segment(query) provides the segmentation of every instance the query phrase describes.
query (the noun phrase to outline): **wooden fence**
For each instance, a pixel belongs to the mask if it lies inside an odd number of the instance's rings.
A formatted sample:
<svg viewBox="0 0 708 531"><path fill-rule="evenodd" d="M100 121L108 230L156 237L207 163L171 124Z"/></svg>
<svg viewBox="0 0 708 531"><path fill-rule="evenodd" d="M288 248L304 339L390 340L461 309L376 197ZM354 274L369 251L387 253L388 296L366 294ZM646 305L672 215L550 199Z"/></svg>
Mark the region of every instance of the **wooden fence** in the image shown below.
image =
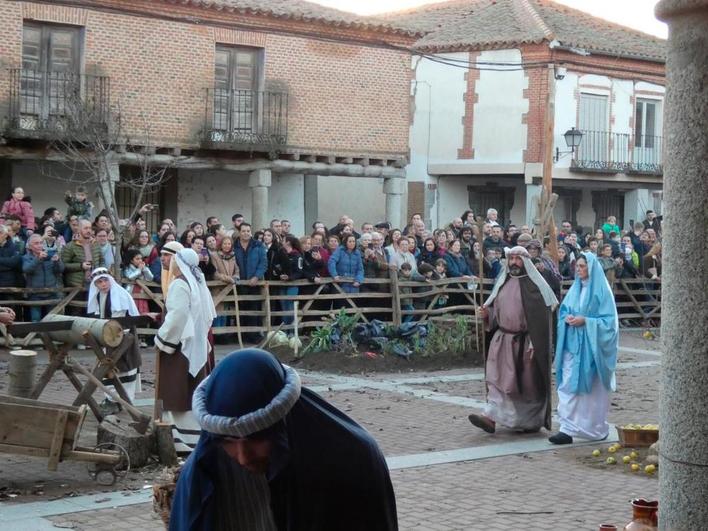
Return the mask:
<svg viewBox="0 0 708 531"><path fill-rule="evenodd" d="M238 334L267 332L279 327L284 330L292 330L295 324L275 325L285 319L293 318L295 311L282 309L297 304L297 329L305 331L322 325L325 319L338 311L357 315L366 323L375 318L396 326L411 319L422 321L449 319L451 314L464 314L478 327L475 311L483 293L486 299L494 282L486 279L483 284L477 283L468 286L467 280L452 278L429 282L401 281L394 272L388 279L365 279L358 293L346 293L343 282L336 282L331 278L323 278L315 284L306 280L290 281L261 281L253 285L246 281L227 284L217 281L208 282L220 318L214 328L214 334ZM85 314L86 290L81 288L41 289L19 288L0 288L0 305L22 308L37 306L50 307L49 314L72 312ZM661 299L661 280L633 279L616 280L613 289L620 319L641 320L660 319ZM136 281L141 291L134 298L148 300L157 314L164 309L164 298L158 283ZM142 334L155 334L157 323L156 327L137 330ZM29 300L31 294L53 297L41 300ZM285 288L298 287L298 294L285 294ZM573 281L563 281L562 294L566 292ZM23 319L29 320L28 313ZM445 298L445 304L439 304Z"/></svg>

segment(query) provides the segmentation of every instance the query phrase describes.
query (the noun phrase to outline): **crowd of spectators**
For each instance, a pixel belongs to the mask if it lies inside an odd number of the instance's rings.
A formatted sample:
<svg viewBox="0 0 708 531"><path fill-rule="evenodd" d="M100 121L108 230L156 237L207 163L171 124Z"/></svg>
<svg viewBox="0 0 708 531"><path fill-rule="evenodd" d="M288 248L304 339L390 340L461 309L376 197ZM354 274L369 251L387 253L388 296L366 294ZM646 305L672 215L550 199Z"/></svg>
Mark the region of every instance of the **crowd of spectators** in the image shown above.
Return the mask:
<svg viewBox="0 0 708 531"><path fill-rule="evenodd" d="M557 230L557 262L551 258L549 240L538 240L528 225L503 224L494 208L479 216L468 210L442 227L429 231L421 215L415 213L404 228L392 227L388 222L356 224L349 216L343 215L335 226L329 228L318 220L305 235L294 235L288 219L273 219L268 227L252 227L241 214L234 214L228 228L214 215L179 229L172 220L164 218L155 232L149 232L144 217L156 205L144 205L134 219L127 221L119 254L110 215L103 211L94 216L94 208L82 187L66 195L67 211L65 217L58 208L47 208L38 220L22 188L16 187L0 213L0 287L48 288L27 296L31 302L58 298L58 294L50 290L62 287L85 287L91 270L102 265L111 269L120 255L120 275L134 293L140 292L133 280L161 282L160 250L167 242L176 241L195 250L200 257L200 267L207 279L234 284L238 280L246 281L238 293L256 294L258 281L289 281L306 279L310 284L278 287L280 295L312 294L323 278L331 277L345 293L380 292L389 288L382 283L366 283L367 279L389 278L392 271L401 280L425 283L446 278L459 280L459 286L473 286L482 277L493 280L501 269L505 248L520 245L528 249L534 263L559 296L561 281L574 279L576 259L581 251L597 253L609 280L631 278L659 279L661 275L661 220L650 210L645 219L622 231L613 215L597 231L585 230L564 219ZM401 288L401 305L404 310L415 309L414 289L404 283ZM465 304L457 293L435 299L435 308ZM47 306L33 305L25 318L38 321L48 310ZM149 301L136 297L141 314L150 311ZM292 310L292 301L282 301L279 309L287 314ZM8 293L0 293L0 299L9 300ZM370 299L374 306L383 299Z"/></svg>

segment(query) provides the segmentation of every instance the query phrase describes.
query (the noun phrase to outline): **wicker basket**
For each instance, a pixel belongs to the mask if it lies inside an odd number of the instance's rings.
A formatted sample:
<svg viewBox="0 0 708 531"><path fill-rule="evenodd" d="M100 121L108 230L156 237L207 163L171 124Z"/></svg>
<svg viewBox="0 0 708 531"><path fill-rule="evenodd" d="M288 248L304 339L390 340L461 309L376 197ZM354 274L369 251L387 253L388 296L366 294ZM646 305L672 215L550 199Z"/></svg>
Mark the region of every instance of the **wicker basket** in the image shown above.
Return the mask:
<svg viewBox="0 0 708 531"><path fill-rule="evenodd" d="M659 430L654 430L634 429L628 430L617 426L617 430L620 444L623 447L648 447L659 440Z"/></svg>
<svg viewBox="0 0 708 531"><path fill-rule="evenodd" d="M168 471L164 480L157 482L153 487L153 509L160 517L167 527L169 527L169 523L172 504L177 482L181 468L178 468L173 471Z"/></svg>

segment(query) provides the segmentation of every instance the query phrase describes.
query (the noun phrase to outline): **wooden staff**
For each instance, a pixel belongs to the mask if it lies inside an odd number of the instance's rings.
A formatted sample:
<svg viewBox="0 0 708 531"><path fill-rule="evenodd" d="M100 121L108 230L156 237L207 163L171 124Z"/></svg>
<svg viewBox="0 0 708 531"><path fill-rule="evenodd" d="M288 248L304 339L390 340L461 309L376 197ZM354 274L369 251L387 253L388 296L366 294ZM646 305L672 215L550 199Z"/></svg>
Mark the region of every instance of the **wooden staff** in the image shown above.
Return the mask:
<svg viewBox="0 0 708 531"><path fill-rule="evenodd" d="M476 216L476 225L479 230L480 246L480 250L478 258L479 289L479 300L480 308L484 306L484 252L483 241L484 231L483 233L484 219L480 216ZM487 359L486 340L486 329L484 319L481 326L482 346L482 352L484 364L485 394L485 402L487 399L488 393L488 389L486 377L486 373L487 369L486 364Z"/></svg>

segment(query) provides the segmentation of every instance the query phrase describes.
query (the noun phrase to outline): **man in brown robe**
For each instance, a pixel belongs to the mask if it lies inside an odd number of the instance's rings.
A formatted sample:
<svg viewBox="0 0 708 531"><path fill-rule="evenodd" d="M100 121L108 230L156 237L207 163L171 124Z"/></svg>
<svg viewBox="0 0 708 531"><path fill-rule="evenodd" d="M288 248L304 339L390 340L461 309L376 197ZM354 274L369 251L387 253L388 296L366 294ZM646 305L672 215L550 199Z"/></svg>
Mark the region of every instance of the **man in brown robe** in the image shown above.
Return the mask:
<svg viewBox="0 0 708 531"><path fill-rule="evenodd" d="M529 253L522 247L518 246L506 251L506 263L487 302L480 310L487 329L494 332L488 351L485 367L485 378L488 390L487 403L483 414L470 414L469 419L472 424L489 433L494 433L497 423L510 429L523 432L537 432L542 427L551 430L551 399L552 315L558 302L551 289L530 261Z"/></svg>

